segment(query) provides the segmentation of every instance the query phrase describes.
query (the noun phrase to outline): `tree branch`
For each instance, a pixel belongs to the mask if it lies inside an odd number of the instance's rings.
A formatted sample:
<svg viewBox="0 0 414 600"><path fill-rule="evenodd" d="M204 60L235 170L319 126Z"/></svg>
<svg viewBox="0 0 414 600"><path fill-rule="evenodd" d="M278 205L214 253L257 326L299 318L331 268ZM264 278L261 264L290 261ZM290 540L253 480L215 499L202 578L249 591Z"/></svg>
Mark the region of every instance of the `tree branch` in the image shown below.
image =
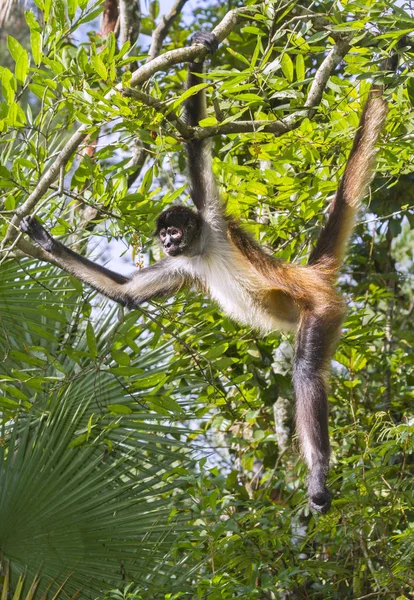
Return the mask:
<svg viewBox="0 0 414 600"><path fill-rule="evenodd" d="M322 97L323 92L328 80L332 73L342 60L347 53L350 47L350 37L341 37L333 47L316 72L304 107L312 108L318 105ZM311 116L315 111L309 111Z"/></svg>
<svg viewBox="0 0 414 600"><path fill-rule="evenodd" d="M139 90L128 88L121 90L124 96L131 97L161 113L177 130L185 140L192 139L202 140L219 135L256 132L261 131L279 136L299 126L303 119L312 117L320 101L329 78L348 51L350 46L348 38L343 38L334 45L316 72L303 108L298 110L282 119L278 120L243 121L239 120L233 122L204 127L193 127L189 126L163 103L152 96Z"/></svg>
<svg viewBox="0 0 414 600"><path fill-rule="evenodd" d="M203 59L208 55L208 50L203 44L198 44L169 51L159 56L138 68L133 74L131 80L130 85L134 87L148 80L157 72L166 70L177 64L184 62L192 62ZM228 12L220 23L214 28L213 32L220 43L231 33L241 16L256 12L258 8L258 4L253 6L234 9Z"/></svg>
<svg viewBox="0 0 414 600"><path fill-rule="evenodd" d="M347 53L350 47L350 38L341 38L332 48L316 72L303 108L296 111L290 115L278 121L237 121L236 122L201 128L195 128L195 138L200 140L220 134L243 133L262 131L270 133L279 136L298 127L305 118L312 118L321 99L325 88L328 81L333 72Z"/></svg>
<svg viewBox="0 0 414 600"><path fill-rule="evenodd" d="M53 163L42 175L35 188L24 203L17 208L2 243L3 248L12 242L16 237L21 219L30 213L39 200L57 177L60 171L64 167L88 134L89 125L82 125L72 136L58 155ZM207 48L201 43L190 47L170 51L158 57L142 66L134 72L130 84L134 86L147 80L158 71L165 70L179 63L193 61L204 58L208 52ZM213 31L219 43L223 41L230 33L242 15L257 11L258 5L230 10ZM108 100L118 90L122 88L121 82L116 87L108 92L104 98Z"/></svg>
<svg viewBox="0 0 414 600"><path fill-rule="evenodd" d="M179 15L188 0L176 0L170 11L167 15L163 15L159 24L153 33L147 62L151 61L159 55L164 41L173 23Z"/></svg>
<svg viewBox="0 0 414 600"><path fill-rule="evenodd" d="M120 26L119 33L119 39L121 46L128 41L130 42L131 46L137 41L140 31L141 23L141 9L139 0L119 0L119 22Z"/></svg>
<svg viewBox="0 0 414 600"><path fill-rule="evenodd" d="M146 160L148 153L149 149L147 145L142 142L137 136L135 140L131 158L129 162L125 165L125 169L135 169L128 177L128 189L132 186L138 177Z"/></svg>
<svg viewBox="0 0 414 600"><path fill-rule="evenodd" d="M100 25L100 36L105 37L111 32L115 31L119 16L119 13L117 0L105 0L104 5L104 10L101 16Z"/></svg>
<svg viewBox="0 0 414 600"><path fill-rule="evenodd" d="M238 121L202 128L203 127L190 128L173 112L167 111L158 100L149 95L137 90L131 94L142 102L162 112L165 116L176 128L184 138L205 139L216 135L262 131L272 133L279 136L297 127L303 119L313 115L316 107L320 100L329 77L349 49L349 39L341 39L331 50L317 71L310 89L304 108L299 110L279 121ZM32 211L34 207L57 177L60 171L66 164L87 135L88 125L83 125L73 135L58 155L55 161L42 176L33 191L22 205L17 208L2 244L3 248L12 242L16 237L21 219ZM132 74L131 85L137 85L147 80L158 71L165 70L181 62L189 62L203 59L209 51L202 45L197 44L192 46L167 52L143 65ZM217 38L218 42L222 42L230 33L241 16L251 11L257 10L257 6L230 10L213 31ZM104 97L108 100L116 91L121 89L121 82Z"/></svg>

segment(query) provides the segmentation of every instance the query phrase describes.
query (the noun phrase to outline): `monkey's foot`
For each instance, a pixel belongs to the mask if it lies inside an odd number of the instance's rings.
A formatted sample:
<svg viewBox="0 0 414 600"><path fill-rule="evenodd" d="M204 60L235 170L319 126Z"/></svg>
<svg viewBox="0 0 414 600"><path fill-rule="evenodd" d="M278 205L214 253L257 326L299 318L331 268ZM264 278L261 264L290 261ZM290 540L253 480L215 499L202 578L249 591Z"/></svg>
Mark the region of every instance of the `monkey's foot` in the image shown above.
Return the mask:
<svg viewBox="0 0 414 600"><path fill-rule="evenodd" d="M218 48L218 42L216 37L214 33L208 32L196 32L193 36L191 40L191 45L197 44L201 44L205 46L208 50L210 54L214 54Z"/></svg>
<svg viewBox="0 0 414 600"><path fill-rule="evenodd" d="M35 217L29 215L24 217L20 223L20 230L25 233L45 250L51 252L53 248L54 241L52 237L43 227Z"/></svg>
<svg viewBox="0 0 414 600"><path fill-rule="evenodd" d="M331 497L330 493L326 487L322 491L316 494L309 495L309 506L312 512L323 514L327 513L331 505Z"/></svg>

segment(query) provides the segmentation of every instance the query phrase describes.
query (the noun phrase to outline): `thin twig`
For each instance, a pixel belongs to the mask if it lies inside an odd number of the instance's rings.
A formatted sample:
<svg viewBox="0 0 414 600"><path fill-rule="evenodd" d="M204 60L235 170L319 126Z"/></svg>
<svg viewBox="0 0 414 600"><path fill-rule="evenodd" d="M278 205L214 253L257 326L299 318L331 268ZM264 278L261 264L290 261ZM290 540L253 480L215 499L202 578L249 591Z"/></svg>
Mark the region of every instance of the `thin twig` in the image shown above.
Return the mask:
<svg viewBox="0 0 414 600"><path fill-rule="evenodd" d="M376 596L382 596L389 593L388 591L380 592L382 591L376 591L378 592L374 592L361 596L360 596L354 600L365 600L369 598L372 598Z"/></svg>
<svg viewBox="0 0 414 600"><path fill-rule="evenodd" d="M138 177L146 160L147 156L149 152L149 145L144 143L136 136L133 147L131 159L129 161L125 166L125 170L129 170L134 169L132 173L128 176L128 180L127 184L129 189L134 183Z"/></svg>
<svg viewBox="0 0 414 600"><path fill-rule="evenodd" d="M152 35L152 39L147 62L151 61L159 55L164 41L167 36L172 25L179 15L188 0L176 0L169 13L162 16L159 24L154 31Z"/></svg>
<svg viewBox="0 0 414 600"><path fill-rule="evenodd" d="M158 100L152 96L140 90L137 90L133 88L125 88L121 90L123 96L132 98L154 109L162 114L180 133L185 138L189 138L193 137L194 128L187 126L165 103Z"/></svg>

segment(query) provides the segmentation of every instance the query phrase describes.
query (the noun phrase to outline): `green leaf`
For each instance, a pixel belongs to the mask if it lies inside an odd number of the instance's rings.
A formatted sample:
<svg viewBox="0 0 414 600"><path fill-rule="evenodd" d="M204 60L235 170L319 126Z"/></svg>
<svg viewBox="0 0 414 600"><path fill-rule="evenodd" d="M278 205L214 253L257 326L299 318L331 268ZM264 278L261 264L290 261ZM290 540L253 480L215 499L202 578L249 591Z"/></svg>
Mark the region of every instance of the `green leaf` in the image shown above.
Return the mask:
<svg viewBox="0 0 414 600"><path fill-rule="evenodd" d="M140 187L140 193L144 196L147 194L152 184L153 178L153 166L151 166L145 173L142 183Z"/></svg>
<svg viewBox="0 0 414 600"><path fill-rule="evenodd" d="M22 352L18 350L13 350L12 353L13 357L22 362L36 367L43 367L47 364L46 361L39 358L35 356L33 356L28 352Z"/></svg>
<svg viewBox="0 0 414 600"><path fill-rule="evenodd" d="M324 39L330 35L330 33L329 32L321 31L314 34L307 39L307 43L310 44L320 41Z"/></svg>
<svg viewBox="0 0 414 600"><path fill-rule="evenodd" d="M44 86L36 84L29 84L29 88L37 97L43 101L44 98L49 99L53 99L56 97L55 96L52 91L48 88Z"/></svg>
<svg viewBox="0 0 414 600"><path fill-rule="evenodd" d="M108 410L116 414L131 414L134 412L133 411L129 406L121 404L108 404L107 407Z"/></svg>
<svg viewBox="0 0 414 600"><path fill-rule="evenodd" d="M77 447L82 445L87 441L88 437L88 433L85 433L81 435L74 438L68 445L68 449L76 448Z"/></svg>
<svg viewBox="0 0 414 600"><path fill-rule="evenodd" d="M151 0L150 5L149 12L151 16L151 18L155 21L157 18L158 17L160 8L158 0Z"/></svg>
<svg viewBox="0 0 414 600"><path fill-rule="evenodd" d="M43 31L36 19L32 11L28 10L29 11L25 11L25 18L30 30L34 30L39 32Z"/></svg>
<svg viewBox="0 0 414 600"><path fill-rule="evenodd" d="M231 55L239 60L250 68L251 68L251 65L248 59L240 53L229 47L226 48L226 49Z"/></svg>
<svg viewBox="0 0 414 600"><path fill-rule="evenodd" d="M47 23L49 19L51 6L52 6L52 0L44 0L44 17L45 23Z"/></svg>
<svg viewBox="0 0 414 600"><path fill-rule="evenodd" d="M12 175L9 169L2 165L0 165L0 177L7 179L11 179L12 177Z"/></svg>
<svg viewBox="0 0 414 600"><path fill-rule="evenodd" d="M10 126L14 127L18 127L22 126L26 123L26 119L25 114L19 104L13 101L10 106L8 111L7 120Z"/></svg>
<svg viewBox="0 0 414 600"><path fill-rule="evenodd" d="M412 106L414 106L414 78L409 78L407 84L407 90L410 101Z"/></svg>
<svg viewBox="0 0 414 600"><path fill-rule="evenodd" d="M108 78L108 74L107 69L100 56L96 55L91 57L91 62L93 67L95 71L103 80L107 80Z"/></svg>
<svg viewBox="0 0 414 600"><path fill-rule="evenodd" d="M38 65L41 63L42 57L42 34L37 31L32 30L30 36L32 53L35 64Z"/></svg>
<svg viewBox="0 0 414 600"><path fill-rule="evenodd" d="M53 0L52 7L53 5L54 14L59 25L62 29L65 25L66 20L65 13L65 5L63 0Z"/></svg>
<svg viewBox="0 0 414 600"><path fill-rule="evenodd" d="M15 92L17 88L16 80L15 80L14 76L9 69L4 67L0 69L1 76L2 90L3 94L6 101L9 105L13 102L15 96Z"/></svg>
<svg viewBox="0 0 414 600"><path fill-rule="evenodd" d="M406 29L399 29L392 31L388 31L387 33L381 34L377 36L376 37L377 40L384 39L391 39L400 38L404 35L407 35L413 32L413 28L410 28Z"/></svg>
<svg viewBox="0 0 414 600"><path fill-rule="evenodd" d="M15 38L9 36L7 37L9 51L16 63L15 72L16 78L19 83L23 84L25 80L28 71L29 63L29 59L28 54L21 45Z"/></svg>
<svg viewBox="0 0 414 600"><path fill-rule="evenodd" d="M143 378L135 379L133 383L133 387L142 389L154 387L165 381L167 377L165 373L154 373L152 374L146 374Z"/></svg>
<svg viewBox="0 0 414 600"><path fill-rule="evenodd" d="M15 410L19 408L20 404L18 401L9 399L2 395L0 395L0 409L3 409L7 411L11 410Z"/></svg>
<svg viewBox="0 0 414 600"><path fill-rule="evenodd" d="M29 63L29 59L28 55L25 50L24 53L20 55L19 59L16 63L15 71L16 79L22 84L24 83L28 71Z"/></svg>
<svg viewBox="0 0 414 600"><path fill-rule="evenodd" d="M165 395L160 397L156 395L154 398L150 397L148 399L157 411L158 413L160 407L166 411L164 414L166 414L169 412L175 414L182 414L183 410L179 403L174 399L170 396Z"/></svg>
<svg viewBox="0 0 414 600"><path fill-rule="evenodd" d="M12 57L15 61L16 63L19 58L25 51L23 47L21 45L16 39L9 35L7 38L7 42L9 51Z"/></svg>
<svg viewBox="0 0 414 600"><path fill-rule="evenodd" d="M256 94L252 93L242 93L238 94L234 94L234 96L237 100L251 102L263 102L263 98L260 96Z"/></svg>
<svg viewBox="0 0 414 600"><path fill-rule="evenodd" d="M76 14L77 4L78 6L77 0L67 0L68 15L70 20L73 20Z"/></svg>
<svg viewBox="0 0 414 600"><path fill-rule="evenodd" d="M294 69L292 60L289 55L285 52L282 57L281 60L281 65L283 73L288 81L289 82L293 82L294 74Z"/></svg>
<svg viewBox="0 0 414 600"><path fill-rule="evenodd" d="M115 55L116 49L116 38L114 33L110 32L107 37L106 41L106 45L108 50L108 61L112 61Z"/></svg>
<svg viewBox="0 0 414 600"><path fill-rule="evenodd" d="M303 81L305 78L305 65L304 58L302 54L298 54L296 58L296 66L295 64L296 70L296 77L298 81Z"/></svg>
<svg viewBox="0 0 414 600"><path fill-rule="evenodd" d="M113 358L119 365L124 366L129 366L131 363L131 358L129 354L124 351L114 349L114 350L110 351Z"/></svg>
<svg viewBox="0 0 414 600"><path fill-rule="evenodd" d="M77 22L78 26L94 19L101 14L104 8L103 4L98 8L94 10L93 10L84 17L83 17ZM89 0L79 0L79 6L84 9L87 5Z"/></svg>
<svg viewBox="0 0 414 600"><path fill-rule="evenodd" d="M94 331L92 326L90 322L88 321L86 328L86 337L89 350L89 351L92 356L92 357L96 358L98 353L97 350L97 345Z"/></svg>
<svg viewBox="0 0 414 600"><path fill-rule="evenodd" d="M209 349L205 354L206 358L210 360L213 359L217 358L221 356L225 353L228 348L229 344L226 342L223 343L214 345L209 348Z"/></svg>
<svg viewBox="0 0 414 600"><path fill-rule="evenodd" d="M172 108L175 109L185 102L188 98L196 94L200 91L207 88L209 84L203 83L193 86L188 89L176 99L173 103Z"/></svg>

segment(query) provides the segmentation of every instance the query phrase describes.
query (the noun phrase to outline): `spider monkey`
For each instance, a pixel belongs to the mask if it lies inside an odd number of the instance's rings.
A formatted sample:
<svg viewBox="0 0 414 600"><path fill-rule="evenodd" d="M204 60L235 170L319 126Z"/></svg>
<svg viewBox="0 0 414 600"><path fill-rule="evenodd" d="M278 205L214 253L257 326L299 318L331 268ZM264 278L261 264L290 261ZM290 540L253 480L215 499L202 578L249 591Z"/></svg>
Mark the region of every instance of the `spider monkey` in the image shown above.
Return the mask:
<svg viewBox="0 0 414 600"><path fill-rule="evenodd" d="M132 308L154 297L171 295L183 286L196 282L201 285L229 316L264 333L278 329L297 330L297 337L293 371L293 382L296 399L296 423L301 446L309 471L307 480L309 503L313 511L324 513L330 508L331 499L326 484L330 454L328 430L327 377L331 358L336 346L344 313L344 302L335 290L335 282L354 223L356 213L372 177L375 147L387 114L387 105L382 96L381 86L373 86L364 109L342 180L332 203L327 221L309 258L308 265L288 264L270 255L228 215L220 198L213 173L211 153L207 141L190 140L186 144L191 195L196 211L184 206L172 206L161 213L156 222L156 234L167 257L129 277L125 277L96 264L74 252L52 237L34 217L26 216L19 226L50 255L50 261L117 302ZM186 100L185 112L188 125L196 126L206 113L205 92L201 91ZM205 45L212 54L219 46L213 33L199 33L194 36L192 43ZM203 62L189 64L187 86L198 84Z"/></svg>

